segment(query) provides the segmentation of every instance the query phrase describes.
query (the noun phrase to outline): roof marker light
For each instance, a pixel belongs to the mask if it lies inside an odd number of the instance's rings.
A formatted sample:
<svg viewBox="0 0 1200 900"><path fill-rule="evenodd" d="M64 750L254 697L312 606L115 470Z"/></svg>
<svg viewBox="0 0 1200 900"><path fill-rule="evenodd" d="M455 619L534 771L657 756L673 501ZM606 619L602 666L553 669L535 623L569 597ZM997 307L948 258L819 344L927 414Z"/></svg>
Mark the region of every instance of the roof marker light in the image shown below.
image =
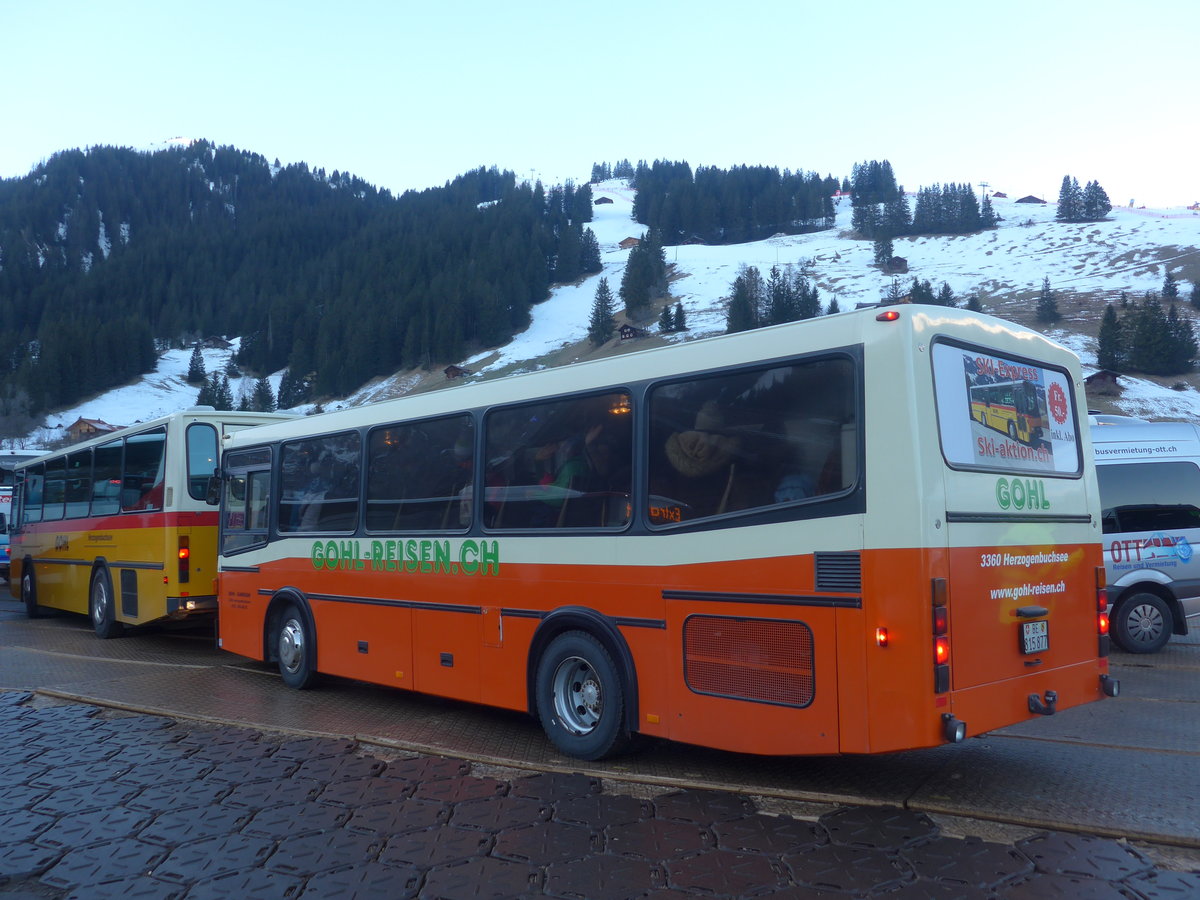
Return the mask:
<svg viewBox="0 0 1200 900"><path fill-rule="evenodd" d="M885 322L897 321L900 317L900 313L898 310L890 309L877 314L876 321Z"/></svg>

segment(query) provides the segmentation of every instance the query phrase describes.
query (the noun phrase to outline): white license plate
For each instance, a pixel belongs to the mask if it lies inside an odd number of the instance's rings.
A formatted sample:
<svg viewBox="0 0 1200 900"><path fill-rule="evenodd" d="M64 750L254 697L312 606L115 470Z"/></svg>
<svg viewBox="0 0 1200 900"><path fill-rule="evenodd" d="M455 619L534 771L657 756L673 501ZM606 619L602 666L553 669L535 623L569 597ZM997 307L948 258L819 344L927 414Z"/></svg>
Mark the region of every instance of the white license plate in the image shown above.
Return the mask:
<svg viewBox="0 0 1200 900"><path fill-rule="evenodd" d="M1049 646L1048 629L1048 621L1021 622L1021 652L1026 655L1047 651Z"/></svg>

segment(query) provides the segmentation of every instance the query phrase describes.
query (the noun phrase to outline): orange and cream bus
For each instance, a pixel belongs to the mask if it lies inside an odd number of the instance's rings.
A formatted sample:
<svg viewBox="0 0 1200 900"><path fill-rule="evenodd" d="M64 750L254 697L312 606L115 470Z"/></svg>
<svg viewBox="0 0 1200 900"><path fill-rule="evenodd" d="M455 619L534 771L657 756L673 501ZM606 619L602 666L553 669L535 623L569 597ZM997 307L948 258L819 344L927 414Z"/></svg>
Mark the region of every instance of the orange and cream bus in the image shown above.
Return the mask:
<svg viewBox="0 0 1200 900"><path fill-rule="evenodd" d="M217 467L220 441L237 430L289 417L274 414L219 412L205 406L145 422L21 463L16 470L15 530L12 535L10 592L23 600L29 617L37 617L40 607L89 614L97 634L105 639L121 633L124 626L214 616L216 609L217 514L206 501L206 489Z"/></svg>
<svg viewBox="0 0 1200 900"><path fill-rule="evenodd" d="M218 638L225 651L277 663L286 684L303 689L322 673L531 713L562 753L592 760L615 752L634 734L761 754L873 753L939 745L1118 693L1110 676L1099 506L1077 358L1038 333L982 315L938 307L905 306L858 311L436 391L239 432L224 447ZM1004 370L1044 388L1049 422L1037 448L993 432L972 417L971 388L982 372Z"/></svg>

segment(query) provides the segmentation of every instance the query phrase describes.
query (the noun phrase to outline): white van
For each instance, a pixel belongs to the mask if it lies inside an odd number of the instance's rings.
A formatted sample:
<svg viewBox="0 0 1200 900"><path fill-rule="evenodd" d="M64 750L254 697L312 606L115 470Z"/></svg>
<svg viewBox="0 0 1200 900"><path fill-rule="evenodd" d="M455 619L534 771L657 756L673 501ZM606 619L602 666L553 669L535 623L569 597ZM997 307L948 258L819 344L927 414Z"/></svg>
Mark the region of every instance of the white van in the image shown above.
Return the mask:
<svg viewBox="0 0 1200 900"><path fill-rule="evenodd" d="M1166 644L1172 634L1188 634L1188 619L1200 616L1200 455L1200 427L1184 422L1156 422L1105 416L1092 418L1091 430L1101 500L1112 639L1123 650L1136 653L1156 652Z"/></svg>

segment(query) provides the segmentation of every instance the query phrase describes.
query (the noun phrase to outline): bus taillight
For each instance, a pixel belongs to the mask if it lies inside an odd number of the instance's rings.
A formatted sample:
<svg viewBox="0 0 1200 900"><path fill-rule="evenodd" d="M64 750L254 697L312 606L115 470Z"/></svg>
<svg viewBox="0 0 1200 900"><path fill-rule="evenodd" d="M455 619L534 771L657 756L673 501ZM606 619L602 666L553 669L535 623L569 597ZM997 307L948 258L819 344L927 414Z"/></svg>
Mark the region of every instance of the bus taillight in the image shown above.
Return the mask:
<svg viewBox="0 0 1200 900"><path fill-rule="evenodd" d="M1097 566L1095 570L1097 620L1098 630L1098 657L1105 658L1109 656L1111 639L1109 635L1110 621L1108 614L1108 599L1106 569L1102 566Z"/></svg>
<svg viewBox="0 0 1200 900"><path fill-rule="evenodd" d="M190 575L190 557L189 538L186 536L179 536L178 541L178 581L181 583L188 583Z"/></svg>
<svg viewBox="0 0 1200 900"><path fill-rule="evenodd" d="M948 634L948 584L945 578L933 578L932 583L932 619L934 670L934 684L936 693L946 693L950 688L950 644Z"/></svg>
<svg viewBox="0 0 1200 900"><path fill-rule="evenodd" d="M950 655L949 638L943 635L935 638L934 645L935 663L939 668L948 666ZM945 689L939 688L939 692Z"/></svg>

